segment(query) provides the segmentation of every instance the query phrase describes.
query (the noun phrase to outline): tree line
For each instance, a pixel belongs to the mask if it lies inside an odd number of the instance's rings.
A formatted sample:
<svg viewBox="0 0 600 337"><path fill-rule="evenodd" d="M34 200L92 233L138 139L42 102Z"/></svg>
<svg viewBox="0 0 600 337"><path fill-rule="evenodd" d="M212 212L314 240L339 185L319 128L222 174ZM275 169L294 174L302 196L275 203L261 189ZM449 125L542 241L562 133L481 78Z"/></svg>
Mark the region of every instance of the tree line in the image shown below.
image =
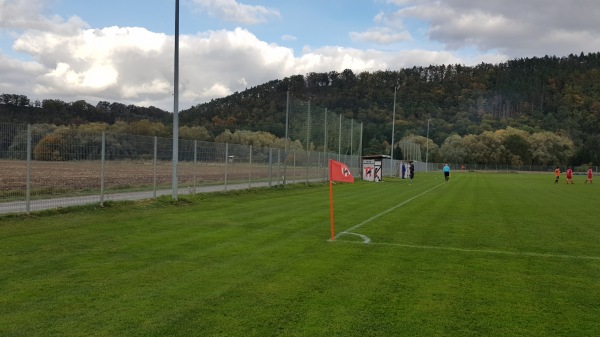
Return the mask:
<svg viewBox="0 0 600 337"><path fill-rule="evenodd" d="M399 143L408 141L420 145L421 158L427 158L431 162L445 162L463 164L522 166L538 165L542 166L553 165L564 165L573 154L575 149L574 144L570 138L565 136L546 131L530 133L526 131L509 127L505 129L493 131L485 131L478 135L471 134L463 136L454 134L446 138L440 146L430 139L423 136L411 134L402 138ZM401 158L402 154L396 145L395 158Z"/></svg>
<svg viewBox="0 0 600 337"><path fill-rule="evenodd" d="M402 143L418 144L420 148L420 158L433 162L446 162L468 164L525 166L530 165L556 165L568 162L575 150L574 143L569 137L546 131L530 133L526 131L510 127L501 130L485 131L478 135L471 134L463 136L454 133L438 145L430 138L413 134L406 135L396 142L394 148L394 159L405 159ZM170 138L173 130L161 123L142 120L129 123L120 121L112 125L98 122L80 125L58 126L51 124L32 124L33 146L33 159L47 161L86 160L96 159L100 154L101 134L106 133L107 155L109 159L152 152L151 141L138 142L130 135ZM287 145L288 149L305 150L304 145L298 140L286 140L264 131L237 130L233 132L226 130L213 138L203 126L190 127L181 125L179 132L181 139L245 145L251 145L256 148L283 148ZM22 127L20 131L10 133L4 132L0 138L0 158L24 159L27 142L27 129ZM379 147L378 153L390 154L391 145L385 140ZM163 142L164 146L170 147L170 142ZM170 153L169 149L165 148L163 153ZM170 160L170 155L162 159Z"/></svg>
<svg viewBox="0 0 600 337"><path fill-rule="evenodd" d="M136 156L154 153L153 141L147 137L158 137L163 139L159 144L160 148L158 152L163 154L163 160L171 160L171 143L172 130L162 123L145 120L141 120L130 123L119 121L112 125L102 122L77 125L59 126L52 124L31 124L32 146L32 155L34 160L48 161L93 160L100 158L103 132L105 136L106 155L108 159ZM215 137L211 137L203 126L180 126L179 131L179 138L190 141L195 141L251 145L256 148L284 148L286 144L285 139L279 138L269 133L260 131L256 132L244 130L239 130L232 132L228 130ZM21 159L26 159L28 135L28 129L22 125L9 131L0 124L0 128L8 131L0 133L0 158ZM304 146L298 141L287 143L288 148L302 150ZM141 140L139 136L148 138ZM185 148L179 150L185 152Z"/></svg>

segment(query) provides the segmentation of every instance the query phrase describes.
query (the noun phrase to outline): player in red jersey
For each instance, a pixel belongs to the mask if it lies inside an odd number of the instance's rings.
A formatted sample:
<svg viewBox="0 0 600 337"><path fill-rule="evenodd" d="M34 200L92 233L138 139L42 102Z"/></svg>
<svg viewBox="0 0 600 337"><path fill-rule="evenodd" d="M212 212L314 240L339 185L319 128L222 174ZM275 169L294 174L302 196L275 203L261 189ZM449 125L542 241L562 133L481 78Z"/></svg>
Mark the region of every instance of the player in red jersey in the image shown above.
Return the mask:
<svg viewBox="0 0 600 337"><path fill-rule="evenodd" d="M589 168L587 172L587 178L585 182L586 184L589 180L590 184L592 184L593 172L592 168Z"/></svg>
<svg viewBox="0 0 600 337"><path fill-rule="evenodd" d="M571 184L574 184L573 179L573 172L571 168L569 167L566 172L566 182L568 185L570 181Z"/></svg>

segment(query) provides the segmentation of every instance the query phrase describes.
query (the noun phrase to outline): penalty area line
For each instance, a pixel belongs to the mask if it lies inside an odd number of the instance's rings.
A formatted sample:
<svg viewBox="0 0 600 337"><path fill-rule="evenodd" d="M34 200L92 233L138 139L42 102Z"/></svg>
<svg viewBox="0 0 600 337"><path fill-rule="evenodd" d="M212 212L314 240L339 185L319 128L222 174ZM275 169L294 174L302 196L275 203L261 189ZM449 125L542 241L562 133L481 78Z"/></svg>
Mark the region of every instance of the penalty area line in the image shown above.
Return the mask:
<svg viewBox="0 0 600 337"><path fill-rule="evenodd" d="M425 250L436 250L451 251L467 253L474 253L517 256L528 257L553 258L587 260L600 261L600 257L596 256L575 255L547 253L525 252L512 251L492 250L480 249L460 248L445 246L414 245L410 244L385 243L369 241L369 245L389 246ZM341 243L360 244L366 244L366 242L362 242L347 240L337 240Z"/></svg>

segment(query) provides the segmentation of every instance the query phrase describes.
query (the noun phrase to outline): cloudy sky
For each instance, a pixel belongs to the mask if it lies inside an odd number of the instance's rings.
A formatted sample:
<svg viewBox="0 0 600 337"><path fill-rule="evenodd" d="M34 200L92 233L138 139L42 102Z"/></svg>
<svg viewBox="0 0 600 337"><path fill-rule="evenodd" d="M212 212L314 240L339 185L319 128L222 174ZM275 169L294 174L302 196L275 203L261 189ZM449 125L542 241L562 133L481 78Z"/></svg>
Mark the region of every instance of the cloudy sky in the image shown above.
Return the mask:
<svg viewBox="0 0 600 337"><path fill-rule="evenodd" d="M600 51L600 8L596 0L355 0L180 0L180 110L276 79L312 72L397 70L408 67L435 64L459 64L497 63L516 58L550 55L562 56ZM157 107L169 111L173 110L173 85L175 0L0 0L0 93L27 95L31 100L52 98L70 102L83 99L94 105L101 101Z"/></svg>

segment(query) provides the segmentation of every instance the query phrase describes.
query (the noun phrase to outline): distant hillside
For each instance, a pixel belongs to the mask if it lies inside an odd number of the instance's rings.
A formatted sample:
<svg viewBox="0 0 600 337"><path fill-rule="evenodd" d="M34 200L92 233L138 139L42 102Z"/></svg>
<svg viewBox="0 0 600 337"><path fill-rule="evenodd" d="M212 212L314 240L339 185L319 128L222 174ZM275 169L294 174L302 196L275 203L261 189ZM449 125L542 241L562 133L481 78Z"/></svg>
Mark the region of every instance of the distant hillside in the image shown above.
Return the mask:
<svg viewBox="0 0 600 337"><path fill-rule="evenodd" d="M428 119L432 125L429 136L438 145L453 133L462 136L512 127L530 132L548 131L567 136L573 140L577 151L573 158L574 162L590 162L600 154L600 53L518 59L499 64L481 64L470 67L459 65L436 65L391 71L364 72L356 74L351 71L305 74L276 80L218 99L179 112L180 126L204 126L214 137L226 129L233 130L267 131L281 138L285 133L285 116L287 92L295 99L309 101L314 105L364 124L364 140L390 141L394 92L397 87L395 137L399 139L408 134L425 135ZM100 102L95 107L83 101L68 103L57 100L47 100L31 103L25 96L6 94L0 96L0 122L26 123L82 124L90 122L113 123L118 120L129 121L144 119L172 125L172 114L153 107L144 108L116 103Z"/></svg>
<svg viewBox="0 0 600 337"><path fill-rule="evenodd" d="M576 162L590 162L592 153L600 153L600 53L550 57L518 59L495 65L483 63L472 67L457 65L436 65L391 71L365 72L357 74L348 69L342 72L314 73L275 80L230 96L195 106L180 113L180 121L185 124L204 125L215 134L226 128L233 129L266 130L282 137L285 123L286 95L287 91L296 98L308 100L313 104L363 123L365 130L364 139L390 140L394 90L397 85L395 134L398 139L407 134L426 135L427 120L431 119L430 137L439 145L452 133L463 136L512 127L532 132L545 131L568 135L574 142L577 149Z"/></svg>

